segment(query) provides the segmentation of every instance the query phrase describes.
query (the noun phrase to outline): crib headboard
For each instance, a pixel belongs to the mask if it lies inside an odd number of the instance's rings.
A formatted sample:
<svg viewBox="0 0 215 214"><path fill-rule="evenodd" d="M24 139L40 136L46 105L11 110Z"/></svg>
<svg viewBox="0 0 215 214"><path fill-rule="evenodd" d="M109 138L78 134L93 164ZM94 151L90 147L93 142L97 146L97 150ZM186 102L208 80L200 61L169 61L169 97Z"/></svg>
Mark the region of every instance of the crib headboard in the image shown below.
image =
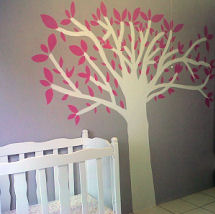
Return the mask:
<svg viewBox="0 0 215 214"><path fill-rule="evenodd" d="M111 144L107 141L103 139L95 138L97 139L92 139L88 138L88 131L83 129L81 138L71 139L59 138L61 139L56 139L44 142L28 142L11 144L0 148L0 162L8 162L9 156L14 155L19 155L19 160L25 159L25 153L35 153L35 157L44 156L44 151L51 150L53 151L53 154L58 155L59 149L64 148L68 148L68 154L74 153L74 148L78 146L82 146L85 148L92 148L111 147ZM10 210L11 203L10 186L9 175L2 175L0 178L0 182L1 198L4 198L4 202L0 208L4 211ZM69 189L70 195L74 195L74 189L75 185L74 180L74 173L73 162L68 165L69 174L68 179L69 177ZM119 187L120 185L118 180L118 184L116 178L116 182L113 182L115 191L117 189L119 190L114 193L115 197L113 197L113 203L114 209L119 209L116 207L120 205L120 200ZM59 171L59 167L55 165L54 169L55 195L55 199L59 199L59 187L58 183ZM40 172L36 170L37 194L37 198L39 203L41 200L41 196L40 191L41 191L39 183L40 183L41 174L38 173ZM95 166L92 162L88 162L86 166L87 175L91 173L92 175L92 167L94 171L93 174L95 174ZM116 175L112 175L119 178L119 165L115 164L111 170ZM118 147L114 150L117 160L118 158ZM95 185L93 188L89 188L89 192L95 189ZM113 138L112 140L113 142L117 139ZM27 193L27 186L25 186L26 190ZM23 173L22 176L26 176ZM89 175L87 179L90 179ZM80 188L86 188L85 186ZM25 177L21 180L26 179ZM97 143L100 141L100 144ZM83 184L81 181L81 185ZM103 193L98 194L104 194Z"/></svg>

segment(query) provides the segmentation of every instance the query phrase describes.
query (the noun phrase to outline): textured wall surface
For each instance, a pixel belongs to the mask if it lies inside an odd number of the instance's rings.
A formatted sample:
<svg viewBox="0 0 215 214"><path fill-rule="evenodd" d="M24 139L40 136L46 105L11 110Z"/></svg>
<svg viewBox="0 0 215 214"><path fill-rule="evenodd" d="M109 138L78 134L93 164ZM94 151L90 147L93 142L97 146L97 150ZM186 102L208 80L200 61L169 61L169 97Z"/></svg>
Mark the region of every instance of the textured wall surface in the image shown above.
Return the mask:
<svg viewBox="0 0 215 214"><path fill-rule="evenodd" d="M96 136L109 139L113 136L118 137L120 150L121 193L122 197L123 213L128 213L131 209L131 194L129 168L127 127L125 120L113 110L110 117L104 109L100 109L95 116L93 111L83 116L78 126L72 121L67 120L68 110L64 104L60 102L61 96L56 94L56 98L48 107L44 97L44 88L38 83L43 77L42 66L33 62L31 58L39 49L39 45L44 42L50 33L41 22L40 14L45 13L52 15L57 19L63 17L65 9L70 7L70 1L59 1L55 0L39 1L28 0L10 1L0 1L0 146L21 141L40 141L62 137L79 137L82 129L87 128L90 132L90 137ZM153 101L148 104L149 136L150 140L152 166L157 203L169 200L213 186L214 156L214 147L213 143L214 135L214 109L212 105L209 109L205 105L202 96L195 91L187 91L177 90L175 94L156 103ZM150 7L153 13L163 13L169 19L173 18L176 23L185 23L184 29L178 34L182 41L189 43L199 32L203 32L203 28L207 24L210 32L215 34L215 22L213 16L215 9L215 2L211 0L176 0L171 5L171 1L144 0L124 1L106 0L106 4L111 11L113 7L120 9L129 8L133 11L137 6L147 11ZM83 0L76 1L77 15L81 21L90 17L101 1L95 0L93 4L88 4ZM76 59L70 54L67 58L72 64L77 64ZM211 48L214 54L215 41L211 41ZM60 47L58 58L63 51L65 47ZM203 47L201 55L207 54ZM212 83L208 87L214 88ZM141 126L136 128L141 130Z"/></svg>

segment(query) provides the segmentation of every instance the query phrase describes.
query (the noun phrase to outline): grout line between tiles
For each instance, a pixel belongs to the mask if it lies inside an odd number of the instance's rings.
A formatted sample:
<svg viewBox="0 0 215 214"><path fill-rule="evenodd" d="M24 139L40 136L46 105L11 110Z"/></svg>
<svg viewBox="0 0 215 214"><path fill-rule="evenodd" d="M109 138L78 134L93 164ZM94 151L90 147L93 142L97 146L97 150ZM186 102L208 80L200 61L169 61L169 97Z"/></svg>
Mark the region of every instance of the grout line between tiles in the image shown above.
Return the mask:
<svg viewBox="0 0 215 214"><path fill-rule="evenodd" d="M164 210L169 212L170 213L175 214L175 213L171 211L166 208L165 208L158 206L160 208Z"/></svg>

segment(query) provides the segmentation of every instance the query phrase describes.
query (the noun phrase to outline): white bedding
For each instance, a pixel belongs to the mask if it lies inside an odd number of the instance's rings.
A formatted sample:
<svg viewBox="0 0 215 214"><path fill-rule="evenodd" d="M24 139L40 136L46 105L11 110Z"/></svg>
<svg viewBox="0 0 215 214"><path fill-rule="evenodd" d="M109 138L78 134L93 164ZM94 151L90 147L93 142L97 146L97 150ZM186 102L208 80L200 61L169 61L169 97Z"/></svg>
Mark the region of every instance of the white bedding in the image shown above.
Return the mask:
<svg viewBox="0 0 215 214"><path fill-rule="evenodd" d="M82 214L82 209L81 196L80 194L71 197L71 213L74 214ZM97 200L92 197L89 194L88 197L88 206L89 214L97 214L98 212L98 205ZM48 203L49 210L49 214L59 214L60 212L60 205L59 201L52 201ZM40 205L36 204L38 205L33 205L29 207L29 214L41 214L41 209ZM113 211L110 209L105 207L105 214L113 214ZM16 214L16 210L12 210L4 213L5 214Z"/></svg>

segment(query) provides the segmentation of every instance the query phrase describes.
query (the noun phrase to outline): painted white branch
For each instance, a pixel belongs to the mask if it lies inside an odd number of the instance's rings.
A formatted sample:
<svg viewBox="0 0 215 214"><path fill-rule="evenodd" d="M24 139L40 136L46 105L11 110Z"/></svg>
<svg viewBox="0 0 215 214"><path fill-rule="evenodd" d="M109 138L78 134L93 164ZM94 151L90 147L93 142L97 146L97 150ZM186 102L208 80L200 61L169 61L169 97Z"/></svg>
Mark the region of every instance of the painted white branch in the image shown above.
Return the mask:
<svg viewBox="0 0 215 214"><path fill-rule="evenodd" d="M186 66L188 69L188 70L193 78L194 78L194 74L191 68L187 62L184 62Z"/></svg>
<svg viewBox="0 0 215 214"><path fill-rule="evenodd" d="M170 83L165 84L165 83L157 85L157 87L152 87L154 88L149 91L151 91L150 93L154 90L156 90L160 88L164 88L161 90L156 92L149 95L147 99L147 103L148 102L156 96L157 96L164 93L172 86L169 85L172 85L175 81L178 75L179 74L174 74L173 78ZM158 87L159 86L161 87Z"/></svg>
<svg viewBox="0 0 215 214"><path fill-rule="evenodd" d="M124 22L120 22L120 34L118 40L121 47L122 39L123 41L124 31Z"/></svg>
<svg viewBox="0 0 215 214"><path fill-rule="evenodd" d="M109 92L109 88L104 84L99 81L96 81L91 75L90 80L91 82L98 86L99 86L103 89Z"/></svg>
<svg viewBox="0 0 215 214"><path fill-rule="evenodd" d="M127 46L124 46L124 48L129 57L131 57L132 53L131 52Z"/></svg>
<svg viewBox="0 0 215 214"><path fill-rule="evenodd" d="M76 87L72 81L67 76L63 69L60 67L58 63L54 57L52 53L50 53L49 56L50 59L56 68L60 73L64 80L68 82L69 86L75 91L78 93L80 93L80 92Z"/></svg>
<svg viewBox="0 0 215 214"><path fill-rule="evenodd" d="M93 68L94 68L97 73L101 78L105 84L106 86L105 90L107 90L108 91L111 98L112 102L116 103L111 87L109 83L107 83L106 78L103 73L93 61L92 61L87 53L86 53L83 55L87 58L86 59L88 62L92 67Z"/></svg>
<svg viewBox="0 0 215 214"><path fill-rule="evenodd" d="M85 108L84 108L77 113L77 115L82 115L88 112L93 110L100 105L99 103L96 103L92 104L92 105Z"/></svg>
<svg viewBox="0 0 215 214"><path fill-rule="evenodd" d="M164 57L164 63L165 61L166 60L170 57L173 56L173 55L178 53L178 49L175 49L167 53Z"/></svg>
<svg viewBox="0 0 215 214"><path fill-rule="evenodd" d="M78 93L62 87L52 83L51 88L54 90L58 92L63 94L67 94L72 97L80 98L81 99L90 100L102 105L106 106L116 111L124 117L126 116L126 110L121 108L121 107L111 102L97 97L93 97L89 95L81 93Z"/></svg>
<svg viewBox="0 0 215 214"><path fill-rule="evenodd" d="M204 37L205 38L202 38L194 42L190 48L188 49L184 55L186 58L190 53L195 47L196 46L201 43L206 41L208 39Z"/></svg>
<svg viewBox="0 0 215 214"><path fill-rule="evenodd" d="M132 22L129 22L130 27L131 39L131 61L134 66L135 64L135 51L134 47L135 43L135 33L134 26ZM136 71L131 71L134 72Z"/></svg>
<svg viewBox="0 0 215 214"><path fill-rule="evenodd" d="M85 31L75 32L67 30L63 28L60 27L56 29L58 32L62 32L64 34L69 36L80 37L84 36L88 37L87 33Z"/></svg>

